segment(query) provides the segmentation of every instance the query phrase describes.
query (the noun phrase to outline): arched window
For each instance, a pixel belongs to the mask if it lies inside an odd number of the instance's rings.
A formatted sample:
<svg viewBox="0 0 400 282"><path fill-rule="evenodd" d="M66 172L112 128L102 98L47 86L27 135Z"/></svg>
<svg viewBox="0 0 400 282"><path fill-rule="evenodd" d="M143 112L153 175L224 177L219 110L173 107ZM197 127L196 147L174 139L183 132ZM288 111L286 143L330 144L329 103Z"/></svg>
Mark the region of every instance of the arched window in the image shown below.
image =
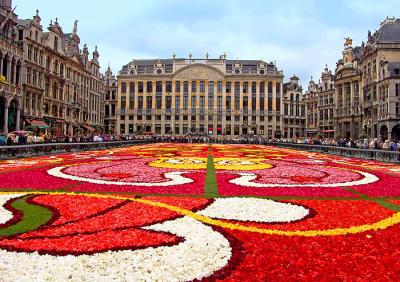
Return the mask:
<svg viewBox="0 0 400 282"><path fill-rule="evenodd" d="M49 107L47 103L45 103L44 106L44 110L45 114L49 114Z"/></svg>
<svg viewBox="0 0 400 282"><path fill-rule="evenodd" d="M49 70L50 70L51 60L49 56L47 56L46 61L46 69Z"/></svg>
<svg viewBox="0 0 400 282"><path fill-rule="evenodd" d="M55 60L54 66L53 69L56 74L58 71L58 67L59 63L58 65L58 60Z"/></svg>
<svg viewBox="0 0 400 282"><path fill-rule="evenodd" d="M57 99L57 93L58 91L57 84L55 81L53 84L52 90L53 98L56 99Z"/></svg>

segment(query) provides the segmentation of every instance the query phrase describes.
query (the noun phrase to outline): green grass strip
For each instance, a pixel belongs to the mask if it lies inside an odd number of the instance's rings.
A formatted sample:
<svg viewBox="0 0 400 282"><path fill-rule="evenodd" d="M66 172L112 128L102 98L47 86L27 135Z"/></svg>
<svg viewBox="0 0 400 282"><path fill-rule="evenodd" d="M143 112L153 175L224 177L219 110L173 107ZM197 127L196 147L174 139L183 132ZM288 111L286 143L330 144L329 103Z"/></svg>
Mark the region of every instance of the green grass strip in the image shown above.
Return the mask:
<svg viewBox="0 0 400 282"><path fill-rule="evenodd" d="M359 195L361 199L370 201L374 202L379 205L385 208L393 211L398 212L400 211L400 206L390 202L388 202L386 198L378 198L370 197L355 190L350 188L343 188L346 190L356 195Z"/></svg>
<svg viewBox="0 0 400 282"><path fill-rule="evenodd" d="M217 182L216 177L215 168L214 164L213 157L210 153L208 156L207 167L206 180L205 178L204 197L207 198L215 198L219 197ZM211 148L209 148L209 153L211 150Z"/></svg>
<svg viewBox="0 0 400 282"><path fill-rule="evenodd" d="M3 228L0 228L0 236L9 236L24 233L29 231L34 230L45 224L50 220L52 216L52 212L48 209L44 207L38 205L34 205L26 202L26 200L31 196L29 196L19 199L12 203L12 207L22 212L23 216L22 220L11 226Z"/></svg>

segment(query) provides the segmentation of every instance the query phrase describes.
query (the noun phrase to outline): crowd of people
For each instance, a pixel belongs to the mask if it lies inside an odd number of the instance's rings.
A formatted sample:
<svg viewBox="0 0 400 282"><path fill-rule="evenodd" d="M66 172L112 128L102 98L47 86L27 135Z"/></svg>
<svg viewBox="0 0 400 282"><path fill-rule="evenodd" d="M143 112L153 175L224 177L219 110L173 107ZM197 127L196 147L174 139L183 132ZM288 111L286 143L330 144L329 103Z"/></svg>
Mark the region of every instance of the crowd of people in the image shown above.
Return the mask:
<svg viewBox="0 0 400 282"><path fill-rule="evenodd" d="M0 146L25 145L39 144L62 143L76 143L99 142L122 141L129 140L146 139L144 138L150 139L154 137L150 136L130 135L120 135L97 133L84 133L78 134L74 136L70 136L46 134L42 133L38 134L32 132L26 131L20 131L18 132L13 132L6 135L0 133Z"/></svg>
<svg viewBox="0 0 400 282"><path fill-rule="evenodd" d="M295 139L283 139L278 141L292 143L312 145L334 146L363 149L385 150L390 151L400 151L400 139L398 142L387 140L381 142L378 138L368 139L363 139L357 140L340 138L336 140L335 139L313 138L299 138Z"/></svg>
<svg viewBox="0 0 400 282"><path fill-rule="evenodd" d="M103 142L133 140L152 139L157 142L178 143L209 143L232 144L266 144L272 142L294 143L299 144L330 146L335 146L352 148L381 150L394 151L400 151L400 141L396 142L387 140L383 142L376 138L372 139L366 139L358 140L339 138L341 139L311 138L277 139L268 139L262 136L254 135L244 135L235 137L227 136L221 136L215 137L204 134L170 135L157 135L153 134L143 135L121 135L98 133L81 133L74 136L58 136L50 134L37 134L28 131L12 132L6 135L0 133L0 146L41 144L58 143L72 143Z"/></svg>

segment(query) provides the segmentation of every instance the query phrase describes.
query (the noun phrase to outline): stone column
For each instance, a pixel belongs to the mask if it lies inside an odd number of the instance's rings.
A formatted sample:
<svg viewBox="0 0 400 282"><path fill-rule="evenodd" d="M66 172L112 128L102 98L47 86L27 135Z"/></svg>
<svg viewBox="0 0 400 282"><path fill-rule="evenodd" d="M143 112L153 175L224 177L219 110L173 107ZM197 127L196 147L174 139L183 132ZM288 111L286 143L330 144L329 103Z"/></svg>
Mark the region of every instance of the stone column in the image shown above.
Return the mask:
<svg viewBox="0 0 400 282"><path fill-rule="evenodd" d="M234 86L234 81L231 81L231 91L229 94L231 98L231 134L232 132L231 137L234 137L235 135L235 124L236 126L235 118L236 114L235 114L237 109L235 109L235 103Z"/></svg>
<svg viewBox="0 0 400 282"><path fill-rule="evenodd" d="M13 72L13 85L17 85L17 68L18 66L16 62L14 63ZM37 76L37 73L36 74Z"/></svg>
<svg viewBox="0 0 400 282"><path fill-rule="evenodd" d="M145 116L146 115L147 103L147 82L145 81L143 81L143 94L142 92L143 100L143 105L142 112Z"/></svg>
<svg viewBox="0 0 400 282"><path fill-rule="evenodd" d="M187 92L188 98L188 131L191 132L192 126L192 92L192 86L193 82L194 81L190 80L188 82L188 94Z"/></svg>
<svg viewBox="0 0 400 282"><path fill-rule="evenodd" d="M6 78L8 83L11 84L11 60L9 57L7 60L7 71Z"/></svg>
<svg viewBox="0 0 400 282"><path fill-rule="evenodd" d="M243 83L241 80L239 86L239 93L240 97L239 101L240 119L239 131L239 135L242 135L243 133L243 101Z"/></svg>
<svg viewBox="0 0 400 282"><path fill-rule="evenodd" d="M4 56L2 56L4 55L0 56L0 75L4 74L3 73L3 70Z"/></svg>
<svg viewBox="0 0 400 282"><path fill-rule="evenodd" d="M132 82L135 84L133 84L135 89L134 98L134 108L133 110L134 112L133 129L136 133L137 131L137 127L138 121L137 116L138 118L138 96L139 96L137 84L136 82ZM111 110L110 108L110 112L111 114ZM135 109L136 107L136 111Z"/></svg>
<svg viewBox="0 0 400 282"><path fill-rule="evenodd" d="M213 81L213 99L214 103L213 112L213 128L214 132L213 133L214 137L217 137L218 133L218 106L217 102L218 90L217 92L218 83L217 81Z"/></svg>
<svg viewBox="0 0 400 282"><path fill-rule="evenodd" d="M200 82L198 79L196 82L196 127L199 131L200 129Z"/></svg>
<svg viewBox="0 0 400 282"><path fill-rule="evenodd" d="M3 128L3 132L4 134L8 134L8 105L4 107L4 117Z"/></svg>
<svg viewBox="0 0 400 282"><path fill-rule="evenodd" d="M225 110L223 110L222 119L222 125L221 123L222 128L222 132L226 134L227 123L226 120L226 82L224 81L223 80L222 89L222 109L225 109Z"/></svg>
<svg viewBox="0 0 400 282"><path fill-rule="evenodd" d="M204 81L205 89L205 120L204 125L205 123L205 129L208 136L209 130L209 121L208 119L209 113L208 94L208 81Z"/></svg>
<svg viewBox="0 0 400 282"><path fill-rule="evenodd" d="M19 107L16 111L16 129L17 131L20 130L20 109Z"/></svg>
<svg viewBox="0 0 400 282"><path fill-rule="evenodd" d="M179 107L180 111L179 118L179 134L182 135L183 135L183 122L184 124L183 117L183 107L184 103L183 94L183 89L184 87L182 81L180 81L180 89L179 93L180 101Z"/></svg>
<svg viewBox="0 0 400 282"><path fill-rule="evenodd" d="M171 129L173 132L174 135L175 133L175 122L176 124L175 117L176 109L177 109L175 104L176 94L175 95L176 88L175 81L173 81L171 82L172 86L172 96L171 107L172 111L171 118ZM179 109L179 104L178 107Z"/></svg>
<svg viewBox="0 0 400 282"><path fill-rule="evenodd" d="M272 134L274 138L275 137L275 133L277 124L276 119L276 111L277 107L276 102L277 95L276 90L276 81L273 81L273 88L272 109L272 132L273 130Z"/></svg>
<svg viewBox="0 0 400 282"><path fill-rule="evenodd" d="M156 130L155 131L156 125L156 81L152 81L152 105L151 110L152 108L152 115L151 113L152 119L152 130L150 130L154 133Z"/></svg>
<svg viewBox="0 0 400 282"><path fill-rule="evenodd" d="M162 82L162 97L161 114L161 134L164 135L166 134L165 129L165 124L166 106L165 100L166 92L166 83L164 79Z"/></svg>
<svg viewBox="0 0 400 282"><path fill-rule="evenodd" d="M256 117L257 133L259 136L260 132L260 113L261 115L260 106L260 88L259 90L260 85L259 81L256 81ZM265 100L265 92L264 94L264 102ZM265 113L264 115L264 121L265 119ZM265 131L265 126L264 129ZM252 94L253 96L253 93Z"/></svg>

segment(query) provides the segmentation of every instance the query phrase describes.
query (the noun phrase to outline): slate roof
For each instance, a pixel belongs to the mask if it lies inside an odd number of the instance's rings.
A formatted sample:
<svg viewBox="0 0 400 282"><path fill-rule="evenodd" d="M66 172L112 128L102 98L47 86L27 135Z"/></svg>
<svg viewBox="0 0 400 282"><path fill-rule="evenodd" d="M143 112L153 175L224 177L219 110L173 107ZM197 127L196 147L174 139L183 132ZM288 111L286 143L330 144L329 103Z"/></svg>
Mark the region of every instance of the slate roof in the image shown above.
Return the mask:
<svg viewBox="0 0 400 282"><path fill-rule="evenodd" d="M396 19L395 21L391 22L384 23L381 27L377 32L377 42L382 43L400 43L400 19Z"/></svg>

